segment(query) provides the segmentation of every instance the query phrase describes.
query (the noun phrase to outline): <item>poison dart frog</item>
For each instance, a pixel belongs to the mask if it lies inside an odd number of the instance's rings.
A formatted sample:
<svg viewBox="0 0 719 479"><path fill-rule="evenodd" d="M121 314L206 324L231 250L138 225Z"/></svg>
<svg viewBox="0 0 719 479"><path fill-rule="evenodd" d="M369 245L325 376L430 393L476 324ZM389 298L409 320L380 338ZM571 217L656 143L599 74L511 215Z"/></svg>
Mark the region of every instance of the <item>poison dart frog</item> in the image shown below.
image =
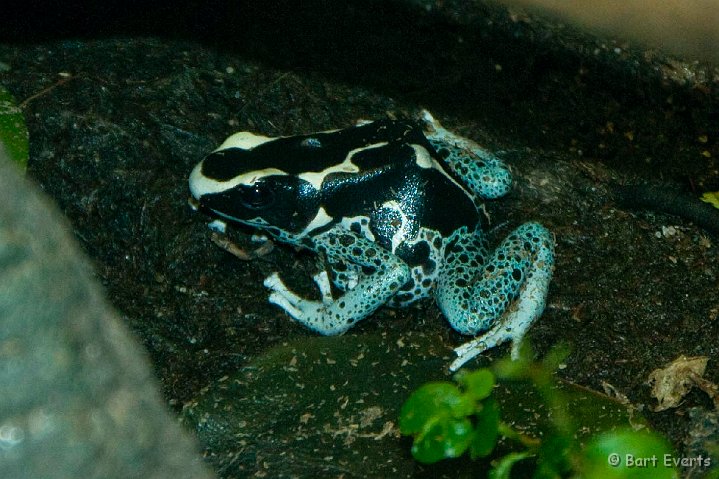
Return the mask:
<svg viewBox="0 0 719 479"><path fill-rule="evenodd" d="M386 119L361 123L349 128L302 135L272 138L248 132L236 133L194 167L189 178L190 192L201 208L222 218L257 228L282 243L311 250L320 256L325 269L313 277L322 299L313 300L300 297L287 288L276 272L263 282L271 292L269 300L309 329L325 335L340 335L383 305L404 306L431 295L455 331L468 335L484 334L454 350L459 354L449 368L454 371L476 355L507 340L513 341L513 357L527 329L543 312L554 263L554 243L552 233L536 222L525 223L514 230L492 251L482 230L483 200L497 199L509 192L512 182L510 170L501 160L472 141L448 131L425 110L417 121Z"/></svg>

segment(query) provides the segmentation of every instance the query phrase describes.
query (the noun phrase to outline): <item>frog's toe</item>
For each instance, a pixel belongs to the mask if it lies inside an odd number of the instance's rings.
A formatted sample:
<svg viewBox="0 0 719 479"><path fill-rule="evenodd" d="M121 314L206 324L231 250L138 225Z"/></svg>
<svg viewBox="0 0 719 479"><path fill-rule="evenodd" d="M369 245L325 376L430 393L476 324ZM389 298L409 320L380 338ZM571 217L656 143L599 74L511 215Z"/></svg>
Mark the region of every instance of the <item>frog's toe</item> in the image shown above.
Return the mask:
<svg viewBox="0 0 719 479"><path fill-rule="evenodd" d="M333 301L333 297L328 273L326 271L322 271L312 277L319 290L322 296L322 302L327 305Z"/></svg>
<svg viewBox="0 0 719 479"><path fill-rule="evenodd" d="M450 364L449 369L452 372L456 371L469 361L485 351L491 348L485 340L484 336L477 338L465 343L454 349L454 352L457 354L457 358Z"/></svg>
<svg viewBox="0 0 719 479"><path fill-rule="evenodd" d="M302 320L304 316L304 313L302 309L298 307L298 303L292 301L287 297L277 292L272 292L269 297L269 302L278 306L284 310L288 314L294 318L298 320Z"/></svg>
<svg viewBox="0 0 719 479"><path fill-rule="evenodd" d="M449 368L452 372L456 371L466 363L475 357L488 350L503 343L508 340L512 340L512 346L511 355L514 360L518 359L519 347L526 332L526 329L519 328L515 329L505 323L498 324L484 334L455 348L454 351L458 356L451 364Z"/></svg>
<svg viewBox="0 0 719 479"><path fill-rule="evenodd" d="M441 125L439 123L428 110L424 109L420 112L420 119L427 124L428 124L432 126L432 128L441 128Z"/></svg>
<svg viewBox="0 0 719 479"><path fill-rule="evenodd" d="M301 319L303 315L301 304L306 301L294 293L287 288L277 273L274 273L266 278L263 285L272 291L269 297L269 302L280 307L293 317L296 319Z"/></svg>
<svg viewBox="0 0 719 479"><path fill-rule="evenodd" d="M281 293L279 294L288 293L295 295L290 292L283 282L279 276L279 274L275 272L266 278L263 283L264 286L274 292Z"/></svg>

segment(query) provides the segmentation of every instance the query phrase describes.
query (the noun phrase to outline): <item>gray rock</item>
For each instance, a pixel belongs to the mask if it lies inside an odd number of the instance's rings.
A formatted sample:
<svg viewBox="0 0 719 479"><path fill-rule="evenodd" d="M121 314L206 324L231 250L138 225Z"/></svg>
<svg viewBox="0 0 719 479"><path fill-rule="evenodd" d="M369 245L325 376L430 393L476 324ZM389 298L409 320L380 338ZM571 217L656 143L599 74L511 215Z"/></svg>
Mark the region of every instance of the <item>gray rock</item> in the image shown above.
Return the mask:
<svg viewBox="0 0 719 479"><path fill-rule="evenodd" d="M203 465L192 441L180 428L164 405L144 351L131 336L105 300L87 262L78 250L66 224L48 200L26 181L0 150L0 365L0 478L208 478L212 476Z"/></svg>

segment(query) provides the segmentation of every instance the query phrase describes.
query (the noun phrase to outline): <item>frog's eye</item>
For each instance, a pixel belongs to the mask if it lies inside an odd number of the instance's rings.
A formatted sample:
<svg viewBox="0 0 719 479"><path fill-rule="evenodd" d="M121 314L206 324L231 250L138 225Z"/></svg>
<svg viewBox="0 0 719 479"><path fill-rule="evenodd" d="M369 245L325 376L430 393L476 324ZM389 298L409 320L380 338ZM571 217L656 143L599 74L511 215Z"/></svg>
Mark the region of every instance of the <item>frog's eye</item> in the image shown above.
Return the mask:
<svg viewBox="0 0 719 479"><path fill-rule="evenodd" d="M270 187L265 182L258 182L248 186L241 186L239 190L239 198L245 208L254 209L259 209L264 208L270 205L274 202L274 193Z"/></svg>

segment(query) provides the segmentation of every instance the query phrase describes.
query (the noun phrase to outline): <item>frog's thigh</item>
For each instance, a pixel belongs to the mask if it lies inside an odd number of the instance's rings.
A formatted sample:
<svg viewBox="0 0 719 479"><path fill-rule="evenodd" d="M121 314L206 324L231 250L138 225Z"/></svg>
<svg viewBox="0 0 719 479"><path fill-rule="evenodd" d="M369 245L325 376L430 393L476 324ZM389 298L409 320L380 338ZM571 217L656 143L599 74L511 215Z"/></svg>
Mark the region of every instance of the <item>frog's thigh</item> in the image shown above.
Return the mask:
<svg viewBox="0 0 719 479"><path fill-rule="evenodd" d="M323 292L323 302L313 301L302 298L290 291L275 274L266 279L265 285L273 291L270 297L271 302L281 307L298 321L307 327L322 334L329 335L341 334L384 304L409 278L409 268L400 258L370 241L353 233L342 230L331 230L315 238L319 253L326 254L331 264L340 261L351 262L360 266L376 268L375 272L360 277L356 286L336 299ZM320 281L327 286L328 281L325 275Z"/></svg>
<svg viewBox="0 0 719 479"><path fill-rule="evenodd" d="M477 349L488 349L509 339L518 344L529 326L543 311L553 265L553 239L548 230L536 223L527 223L514 230L501 244L480 268L479 273L468 266L468 262L478 259L473 255L472 238L460 238L446 254L447 261L438 279L436 298L439 306L454 328L464 334L475 334L492 328L473 348L478 355Z"/></svg>

